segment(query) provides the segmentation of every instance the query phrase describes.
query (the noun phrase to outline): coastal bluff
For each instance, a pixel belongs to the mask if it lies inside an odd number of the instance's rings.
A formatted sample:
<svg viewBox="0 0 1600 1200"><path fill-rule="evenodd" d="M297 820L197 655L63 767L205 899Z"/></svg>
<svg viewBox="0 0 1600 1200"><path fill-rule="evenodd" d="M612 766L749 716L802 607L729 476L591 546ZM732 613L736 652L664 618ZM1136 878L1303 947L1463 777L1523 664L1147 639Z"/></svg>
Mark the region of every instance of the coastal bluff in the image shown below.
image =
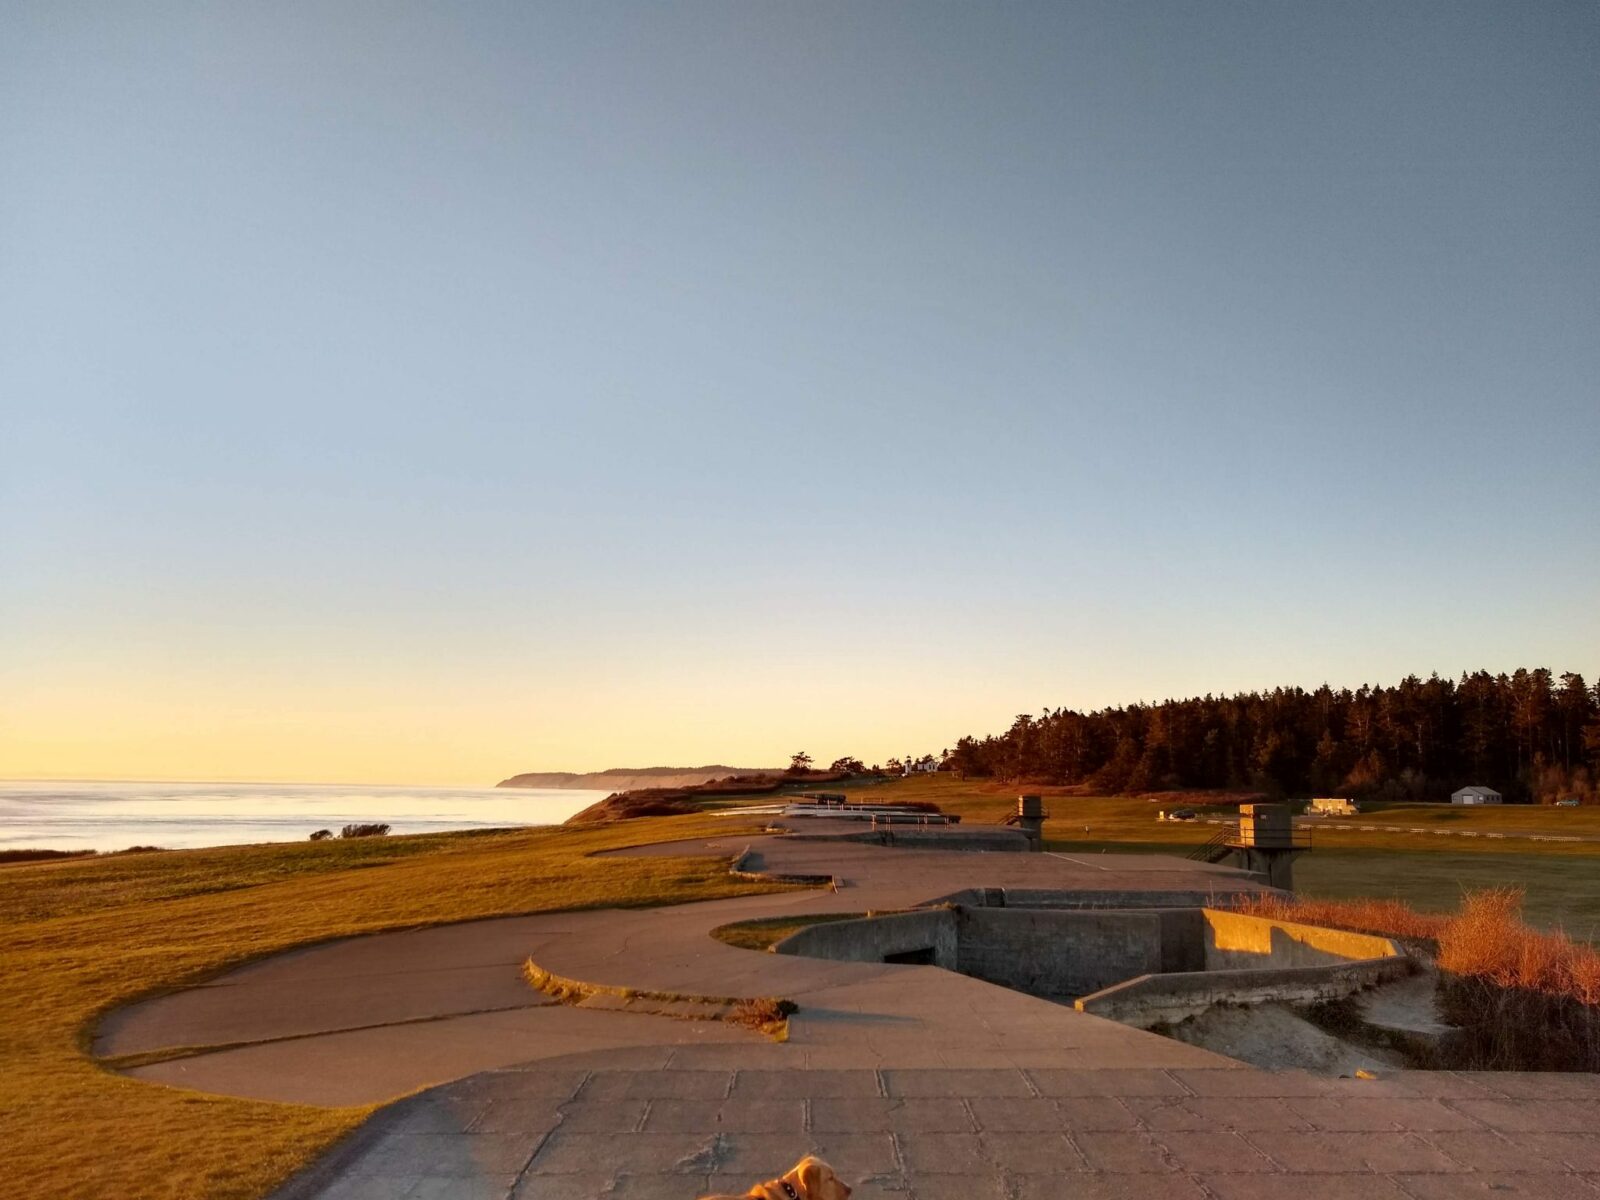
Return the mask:
<svg viewBox="0 0 1600 1200"><path fill-rule="evenodd" d="M673 788L694 786L734 776L777 776L783 774L783 768L744 768L722 765L710 765L698 767L615 768L589 773L559 772L533 772L518 774L499 782L496 787L508 788L593 790L615 792L660 788Z"/></svg>

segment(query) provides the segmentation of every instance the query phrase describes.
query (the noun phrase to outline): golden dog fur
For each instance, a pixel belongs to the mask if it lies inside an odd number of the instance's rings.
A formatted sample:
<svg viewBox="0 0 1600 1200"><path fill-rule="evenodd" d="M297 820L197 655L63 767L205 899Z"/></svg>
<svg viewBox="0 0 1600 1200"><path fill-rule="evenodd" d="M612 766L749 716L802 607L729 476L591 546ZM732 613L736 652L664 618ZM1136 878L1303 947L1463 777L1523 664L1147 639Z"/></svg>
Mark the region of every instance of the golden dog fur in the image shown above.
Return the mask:
<svg viewBox="0 0 1600 1200"><path fill-rule="evenodd" d="M739 1197L729 1196L706 1196L700 1200L847 1200L853 1190L840 1180L831 1166L813 1156L806 1156L788 1172L778 1179L757 1184Z"/></svg>

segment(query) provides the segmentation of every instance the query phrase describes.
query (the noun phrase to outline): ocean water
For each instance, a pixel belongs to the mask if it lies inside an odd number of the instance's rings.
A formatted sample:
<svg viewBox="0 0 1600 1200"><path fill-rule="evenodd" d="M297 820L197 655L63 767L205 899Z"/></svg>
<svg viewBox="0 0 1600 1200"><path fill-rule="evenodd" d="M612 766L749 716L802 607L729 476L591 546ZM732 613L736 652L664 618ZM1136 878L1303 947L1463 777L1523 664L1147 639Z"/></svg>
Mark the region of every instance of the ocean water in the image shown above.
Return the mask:
<svg viewBox="0 0 1600 1200"><path fill-rule="evenodd" d="M0 849L116 850L139 844L176 848L303 840L320 828L337 832L346 823L386 822L399 834L559 823L607 793L583 790L411 787L356 785L118 782L0 781Z"/></svg>

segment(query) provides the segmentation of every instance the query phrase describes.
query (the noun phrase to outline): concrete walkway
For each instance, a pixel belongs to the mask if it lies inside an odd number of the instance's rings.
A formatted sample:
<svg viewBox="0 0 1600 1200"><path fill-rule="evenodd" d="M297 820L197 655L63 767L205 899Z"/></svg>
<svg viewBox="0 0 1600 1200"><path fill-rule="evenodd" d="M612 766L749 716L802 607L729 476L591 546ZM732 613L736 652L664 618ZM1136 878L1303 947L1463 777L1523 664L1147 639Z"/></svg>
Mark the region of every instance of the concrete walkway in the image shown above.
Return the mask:
<svg viewBox="0 0 1600 1200"><path fill-rule="evenodd" d="M725 1025L596 1012L553 1005L520 977L529 956L550 971L597 984L718 995L782 995L799 1001L803 1013L790 1025L796 1045L822 1024L851 1060L876 1045L939 1046L952 1058L1053 1046L1089 1065L1120 1065L1132 1055L1184 1063L1203 1052L966 977L928 968L823 962L739 950L708 937L708 930L727 922L795 913L902 908L973 885L1119 893L1185 890L1198 894L1253 886L1235 871L1159 856L1129 856L1113 870L1047 855L906 851L808 837L661 844L635 853L733 857L749 845L761 869L785 873L840 873L839 891L819 889L652 909L571 912L482 921L339 941L287 953L232 971L203 986L129 1006L106 1017L93 1049L105 1057L185 1047L228 1047L135 1069L136 1077L224 1094L328 1105L371 1103L478 1071L588 1049L761 1040Z"/></svg>
<svg viewBox="0 0 1600 1200"><path fill-rule="evenodd" d="M1600 1084L1592 1077L1405 1073L1373 1083L1239 1069L918 1068L810 1067L778 1045L580 1056L483 1074L393 1106L278 1200L368 1200L411 1198L690 1200L709 1191L742 1194L752 1182L779 1174L807 1151L825 1157L855 1184L857 1200L1406 1200L1484 1196L1576 1200L1600 1195Z"/></svg>
<svg viewBox="0 0 1600 1200"><path fill-rule="evenodd" d="M1372 1083L1259 1072L1223 1057L935 967L828 962L738 950L706 936L721 923L793 913L901 908L970 887L1203 895L1251 886L1239 873L1160 856L1062 856L898 850L814 837L758 838L750 847L762 870L838 876L840 887L655 909L546 914L350 940L289 953L111 1015L98 1033L97 1053L231 1046L136 1069L134 1076L213 1092L323 1104L373 1102L437 1083L445 1085L389 1108L283 1195L339 1200L367 1197L692 1197L709 1188L737 1193L816 1151L861 1183L857 1197L1162 1197L1337 1196L1586 1195L1600 1172L1600 1088L1594 1078L1407 1074ZM800 1003L784 1045L728 1025L553 1006L520 980L519 966L530 955L549 971L602 984L725 995L785 995ZM736 855L742 840L650 846L634 853Z"/></svg>

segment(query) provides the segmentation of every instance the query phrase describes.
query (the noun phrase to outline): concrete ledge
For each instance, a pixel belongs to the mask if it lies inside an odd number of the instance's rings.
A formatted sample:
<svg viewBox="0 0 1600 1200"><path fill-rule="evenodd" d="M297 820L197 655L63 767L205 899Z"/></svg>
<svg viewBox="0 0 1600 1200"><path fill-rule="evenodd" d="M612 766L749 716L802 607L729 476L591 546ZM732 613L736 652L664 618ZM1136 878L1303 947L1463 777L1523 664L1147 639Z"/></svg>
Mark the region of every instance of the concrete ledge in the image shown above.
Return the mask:
<svg viewBox="0 0 1600 1200"><path fill-rule="evenodd" d="M988 887L965 889L943 895L920 904L918 909L953 905L974 908L1079 909L1107 909L1202 908L1214 907L1259 895L1257 891L1232 888L1213 891L1185 890L1051 890Z"/></svg>
<svg viewBox="0 0 1600 1200"><path fill-rule="evenodd" d="M1374 935L1274 919L1207 907L1204 911L1204 967L1215 972L1239 968L1324 966L1344 962L1403 956L1404 952L1395 941Z"/></svg>
<svg viewBox="0 0 1600 1200"><path fill-rule="evenodd" d="M953 970L957 965L957 925L955 913L946 909L933 909L815 924L799 930L773 945L772 952L842 961L882 963L904 955L908 961L919 961Z"/></svg>
<svg viewBox="0 0 1600 1200"><path fill-rule="evenodd" d="M955 826L923 827L901 823L888 828L853 830L796 830L786 833L789 837L810 842L848 842L914 850L1012 853L1027 852L1029 848L1026 836L1017 830L999 827L969 827Z"/></svg>
<svg viewBox="0 0 1600 1200"><path fill-rule="evenodd" d="M1276 1001L1307 1003L1343 998L1365 988L1405 976L1415 968L1410 959L1403 955L1319 966L1220 970L1143 975L1076 1000L1076 1010L1146 1029L1162 1023L1173 1024L1202 1013L1217 1003L1248 1004Z"/></svg>
<svg viewBox="0 0 1600 1200"><path fill-rule="evenodd" d="M759 882L775 882L817 887L826 887L837 891L837 878L830 874L810 874L769 872L761 870L761 857L748 846L732 861L728 873L738 879Z"/></svg>

